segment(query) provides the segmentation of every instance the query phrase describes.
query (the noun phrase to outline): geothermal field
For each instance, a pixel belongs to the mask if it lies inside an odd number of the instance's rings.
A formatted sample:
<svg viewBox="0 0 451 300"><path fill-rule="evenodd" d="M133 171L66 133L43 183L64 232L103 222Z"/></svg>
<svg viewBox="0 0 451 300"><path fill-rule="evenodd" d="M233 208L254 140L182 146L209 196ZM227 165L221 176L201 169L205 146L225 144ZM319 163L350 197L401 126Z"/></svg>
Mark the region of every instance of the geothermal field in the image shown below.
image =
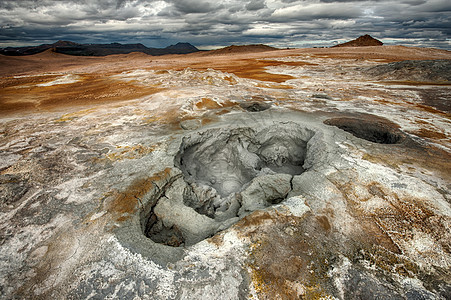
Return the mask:
<svg viewBox="0 0 451 300"><path fill-rule="evenodd" d="M259 45L230 47L181 55L154 56L136 53L91 57L71 56L48 50L32 56L0 56L0 299L451 299L451 51L400 46L348 47L275 50Z"/></svg>

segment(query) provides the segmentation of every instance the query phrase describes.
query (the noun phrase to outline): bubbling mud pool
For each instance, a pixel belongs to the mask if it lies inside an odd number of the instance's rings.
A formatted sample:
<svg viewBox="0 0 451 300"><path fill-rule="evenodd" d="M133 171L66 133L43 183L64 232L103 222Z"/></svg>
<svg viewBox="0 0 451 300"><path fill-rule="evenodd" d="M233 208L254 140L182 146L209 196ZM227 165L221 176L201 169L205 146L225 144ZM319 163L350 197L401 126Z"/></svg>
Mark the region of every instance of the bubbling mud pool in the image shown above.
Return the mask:
<svg viewBox="0 0 451 300"><path fill-rule="evenodd" d="M194 244L227 228L243 217L256 210L265 208L285 200L292 189L292 178L306 171L305 160L309 153L309 141L315 135L314 131L293 122L281 122L258 130L250 127L229 128L216 128L193 133L183 138L179 150L174 159L174 164L181 172L180 178L159 198L151 209L147 209L144 218L143 233L154 242L174 247L186 246Z"/></svg>

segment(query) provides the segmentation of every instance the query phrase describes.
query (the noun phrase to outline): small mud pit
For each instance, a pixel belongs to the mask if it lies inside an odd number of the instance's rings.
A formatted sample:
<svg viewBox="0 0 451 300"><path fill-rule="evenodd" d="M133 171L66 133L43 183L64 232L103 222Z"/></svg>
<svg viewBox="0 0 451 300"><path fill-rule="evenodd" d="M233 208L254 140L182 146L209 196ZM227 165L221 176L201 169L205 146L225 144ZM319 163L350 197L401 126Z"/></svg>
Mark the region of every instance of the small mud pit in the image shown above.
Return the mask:
<svg viewBox="0 0 451 300"><path fill-rule="evenodd" d="M240 102L240 107L250 112L258 112L266 110L270 108L271 106L271 104L270 103L260 102L242 102L241 104Z"/></svg>
<svg viewBox="0 0 451 300"><path fill-rule="evenodd" d="M404 138L404 134L399 130L397 125L387 120L376 120L361 118L353 118L345 117L343 118L337 118L325 120L324 123L325 124L337 127L345 131L350 133L356 137L372 142L382 144L396 144L401 142Z"/></svg>
<svg viewBox="0 0 451 300"><path fill-rule="evenodd" d="M145 230L144 231L145 236L158 243L163 244L174 247L184 246L185 240L182 233L176 225L170 227L165 225L162 221L158 219L154 213L152 213L147 221Z"/></svg>
<svg viewBox="0 0 451 300"><path fill-rule="evenodd" d="M184 137L173 164L181 171L181 176L163 192L161 197L150 207L146 209L148 213L142 217L144 234L155 242L173 247L188 246L212 236L218 231L226 229L243 217L256 210L262 209L282 202L293 188L292 183L293 176L300 175L305 171L304 165L309 149L309 141L316 133L293 122L285 122L257 130L250 127L232 128L218 128L195 133Z"/></svg>

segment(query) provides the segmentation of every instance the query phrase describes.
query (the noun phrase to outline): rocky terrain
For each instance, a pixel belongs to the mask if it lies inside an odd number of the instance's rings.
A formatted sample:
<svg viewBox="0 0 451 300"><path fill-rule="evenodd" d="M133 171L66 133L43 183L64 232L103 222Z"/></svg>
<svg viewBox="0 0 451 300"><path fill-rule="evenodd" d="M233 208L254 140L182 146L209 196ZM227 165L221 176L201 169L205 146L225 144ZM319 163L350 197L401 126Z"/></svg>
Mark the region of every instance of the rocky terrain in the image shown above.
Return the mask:
<svg viewBox="0 0 451 300"><path fill-rule="evenodd" d="M371 67L368 71L369 74L383 80L387 79L391 80L406 81L421 83L426 83L441 84L439 83L447 84L451 83L451 60L422 60L420 61L410 60L397 62Z"/></svg>
<svg viewBox="0 0 451 300"><path fill-rule="evenodd" d="M230 54L200 53L156 57L138 53L100 57L74 57L48 51L35 55L15 57L0 56L0 299L448 299L451 292L451 153L449 64L451 53L443 50L391 46L274 50L262 52L244 51Z"/></svg>

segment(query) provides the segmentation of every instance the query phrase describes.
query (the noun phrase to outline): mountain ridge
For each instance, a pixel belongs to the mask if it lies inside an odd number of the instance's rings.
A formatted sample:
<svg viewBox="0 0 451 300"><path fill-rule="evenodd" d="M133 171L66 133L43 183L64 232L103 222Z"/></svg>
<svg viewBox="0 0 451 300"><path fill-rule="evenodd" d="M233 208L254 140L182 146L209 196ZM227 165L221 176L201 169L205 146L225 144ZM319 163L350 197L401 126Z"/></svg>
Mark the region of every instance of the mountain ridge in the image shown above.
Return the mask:
<svg viewBox="0 0 451 300"><path fill-rule="evenodd" d="M141 43L131 44L112 43L108 44L80 44L75 42L60 40L52 44L44 44L36 46L12 47L0 48L0 54L11 56L21 56L37 54L50 49L52 52L77 56L103 56L115 54L127 54L133 52L141 52L150 55L156 56L170 54L186 54L199 51L197 48L189 43L180 43L163 48L155 48L147 47Z"/></svg>

